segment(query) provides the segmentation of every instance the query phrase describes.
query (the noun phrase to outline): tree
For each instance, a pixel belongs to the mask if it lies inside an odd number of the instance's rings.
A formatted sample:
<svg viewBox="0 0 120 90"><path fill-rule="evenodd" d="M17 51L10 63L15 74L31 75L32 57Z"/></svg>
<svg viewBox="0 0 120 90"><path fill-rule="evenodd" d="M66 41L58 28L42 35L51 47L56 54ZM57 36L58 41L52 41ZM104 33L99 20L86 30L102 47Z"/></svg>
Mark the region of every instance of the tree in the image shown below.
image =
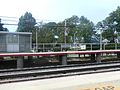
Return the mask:
<svg viewBox="0 0 120 90"><path fill-rule="evenodd" d="M75 15L73 15L73 16L67 19L66 20L68 25L74 25L72 26L77 25L79 24L79 17Z"/></svg>
<svg viewBox="0 0 120 90"><path fill-rule="evenodd" d="M83 15L80 19L78 16L75 15L71 17L66 19L63 21L58 23L52 22L47 23L43 25L41 26L43 27L38 28L38 42L41 43L56 43L54 42L57 41L59 43L64 43L65 41L65 20L66 22L67 35L66 38L66 43L74 43L74 39L76 43L78 43L82 41L84 40L82 40L80 40L84 38L85 43L86 41L87 43L90 42L91 36L92 38L93 30L92 32L94 24L86 18ZM55 37L53 36L57 36L60 37L56 39L58 40L55 40ZM33 31L33 35L34 33L33 37L35 34L35 31ZM35 36L33 39L35 43Z"/></svg>
<svg viewBox="0 0 120 90"><path fill-rule="evenodd" d="M80 18L79 30L78 34L79 32L79 38L84 38L84 42L88 43L92 40L91 39L93 33L93 29L94 25L93 22L89 21L86 17L82 16Z"/></svg>
<svg viewBox="0 0 120 90"><path fill-rule="evenodd" d="M73 16L67 19L66 18L67 26L68 26L67 29L68 32L67 41L68 42L70 43L77 42L76 38L77 40L77 34L78 36L77 31L78 33L78 29L77 25L79 25L79 17L75 15L73 15ZM75 41L74 42L74 40L75 40Z"/></svg>
<svg viewBox="0 0 120 90"><path fill-rule="evenodd" d="M17 31L18 32L32 32L32 30L33 30L36 23L36 21L34 17L33 17L31 13L27 12L26 11L25 15L20 17L19 20Z"/></svg>
<svg viewBox="0 0 120 90"><path fill-rule="evenodd" d="M65 40L64 37L66 36L64 35L65 28L64 25L65 25L65 22L63 21L63 22L59 22L59 23L57 23L57 28L56 28L57 35L59 38L58 39L57 42L59 42L59 43L64 43L64 41ZM68 40L68 39L67 39ZM67 41L68 42L68 41Z"/></svg>
<svg viewBox="0 0 120 90"><path fill-rule="evenodd" d="M108 39L110 42L114 42L114 33L112 29L108 29L104 31L103 31L102 35L104 39Z"/></svg>
<svg viewBox="0 0 120 90"><path fill-rule="evenodd" d="M120 32L120 7L117 7L117 9L109 14L108 18L107 16L105 20L108 22L110 28L111 26L112 29L116 29L117 32ZM114 24L116 21L117 24L116 25Z"/></svg>
<svg viewBox="0 0 120 90"><path fill-rule="evenodd" d="M65 42L69 43L73 43L75 39L76 44L77 43L81 42L81 41L84 37L84 41L88 43L89 42L90 42L91 37L93 33L93 29L94 25L93 23L83 16L82 16L79 18L78 16L74 15L73 16L67 19L66 18L63 22L59 23L60 26L64 26L65 25L65 21L66 19L67 26L66 24L67 28L67 32L68 34L66 38L67 38L67 41ZM59 38L60 42L64 42L64 32L65 28L64 27L62 28L58 27L57 29L60 35L59 37L61 38Z"/></svg>
<svg viewBox="0 0 120 90"><path fill-rule="evenodd" d="M4 24L1 23L1 18L0 20L0 31L8 31L8 29L3 27Z"/></svg>
<svg viewBox="0 0 120 90"><path fill-rule="evenodd" d="M102 37L103 35L104 40L105 39L111 40L109 41L113 43L116 36L114 34L115 31L120 32L120 7L117 7L117 9L109 14L109 16L105 18L106 19L101 22L98 22L97 26L96 24L97 27L100 26L101 23L104 27L108 27L103 31Z"/></svg>
<svg viewBox="0 0 120 90"><path fill-rule="evenodd" d="M1 18L0 20L0 31L3 31L3 24L1 22Z"/></svg>
<svg viewBox="0 0 120 90"><path fill-rule="evenodd" d="M51 22L47 23L43 25L42 24L39 28L39 26L35 28L37 28L38 36L38 42L41 43L54 43L54 36L58 33L56 32L57 24L54 22ZM35 32L33 31L34 36L35 35ZM36 40L34 39L33 39L34 41ZM35 38L36 37L34 37L34 38Z"/></svg>
<svg viewBox="0 0 120 90"><path fill-rule="evenodd" d="M52 30L50 30L46 28L42 28L38 30L38 42L41 43L53 43L53 35Z"/></svg>

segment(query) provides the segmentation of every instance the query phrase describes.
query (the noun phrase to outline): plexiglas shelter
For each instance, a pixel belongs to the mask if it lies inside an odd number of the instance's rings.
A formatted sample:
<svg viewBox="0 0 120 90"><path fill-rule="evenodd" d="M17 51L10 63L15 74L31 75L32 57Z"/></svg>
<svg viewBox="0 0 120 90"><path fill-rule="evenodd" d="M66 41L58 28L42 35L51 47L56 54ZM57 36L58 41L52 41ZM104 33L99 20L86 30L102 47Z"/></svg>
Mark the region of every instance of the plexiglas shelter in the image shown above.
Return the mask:
<svg viewBox="0 0 120 90"><path fill-rule="evenodd" d="M32 42L32 33L26 32L12 32L0 31L0 52L29 52L31 50Z"/></svg>

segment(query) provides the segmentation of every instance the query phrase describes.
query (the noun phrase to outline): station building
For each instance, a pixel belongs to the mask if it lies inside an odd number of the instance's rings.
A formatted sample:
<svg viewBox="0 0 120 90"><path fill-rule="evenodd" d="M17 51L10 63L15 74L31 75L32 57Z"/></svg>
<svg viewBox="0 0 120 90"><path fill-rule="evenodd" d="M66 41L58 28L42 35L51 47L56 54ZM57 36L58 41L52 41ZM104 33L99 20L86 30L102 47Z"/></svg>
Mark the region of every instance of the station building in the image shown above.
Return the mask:
<svg viewBox="0 0 120 90"><path fill-rule="evenodd" d="M12 32L0 31L0 52L30 52L32 44L32 33L28 32Z"/></svg>

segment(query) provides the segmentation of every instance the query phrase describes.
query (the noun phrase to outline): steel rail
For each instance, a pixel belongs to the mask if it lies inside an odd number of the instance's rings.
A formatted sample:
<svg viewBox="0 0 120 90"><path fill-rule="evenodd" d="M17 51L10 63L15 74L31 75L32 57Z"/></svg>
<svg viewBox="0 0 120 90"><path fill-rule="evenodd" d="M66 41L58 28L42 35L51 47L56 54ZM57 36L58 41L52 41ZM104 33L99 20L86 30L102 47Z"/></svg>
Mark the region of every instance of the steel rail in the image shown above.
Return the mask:
<svg viewBox="0 0 120 90"><path fill-rule="evenodd" d="M100 64L96 65L80 66L73 67L71 66L72 67L58 68L54 68L39 70L32 70L26 71L8 72L0 73L0 83L5 83L14 82L31 80L38 79L52 78L59 77L68 76L75 75L88 74L93 73L104 72L113 71L120 70L120 63L112 63L114 64L110 63L112 64Z"/></svg>
<svg viewBox="0 0 120 90"><path fill-rule="evenodd" d="M96 63L98 62L94 63L90 63L78 64L62 65L51 66L47 66L35 67L24 68L20 68L10 69L0 69L0 73L3 73L8 72L6 73L11 72L18 72L23 71L36 70L41 70L48 69L61 68L74 67L85 66L89 66L93 65L91 66L96 65L108 64L119 63L120 63L120 61L113 61L111 62L106 62Z"/></svg>

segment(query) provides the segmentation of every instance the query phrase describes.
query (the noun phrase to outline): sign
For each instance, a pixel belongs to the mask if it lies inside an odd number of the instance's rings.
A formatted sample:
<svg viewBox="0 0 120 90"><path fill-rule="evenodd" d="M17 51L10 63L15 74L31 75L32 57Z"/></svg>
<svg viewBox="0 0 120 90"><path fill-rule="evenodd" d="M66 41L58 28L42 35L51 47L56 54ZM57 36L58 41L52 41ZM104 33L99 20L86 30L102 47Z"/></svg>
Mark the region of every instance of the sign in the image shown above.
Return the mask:
<svg viewBox="0 0 120 90"><path fill-rule="evenodd" d="M86 45L80 45L80 49L83 50L87 49L86 48Z"/></svg>

